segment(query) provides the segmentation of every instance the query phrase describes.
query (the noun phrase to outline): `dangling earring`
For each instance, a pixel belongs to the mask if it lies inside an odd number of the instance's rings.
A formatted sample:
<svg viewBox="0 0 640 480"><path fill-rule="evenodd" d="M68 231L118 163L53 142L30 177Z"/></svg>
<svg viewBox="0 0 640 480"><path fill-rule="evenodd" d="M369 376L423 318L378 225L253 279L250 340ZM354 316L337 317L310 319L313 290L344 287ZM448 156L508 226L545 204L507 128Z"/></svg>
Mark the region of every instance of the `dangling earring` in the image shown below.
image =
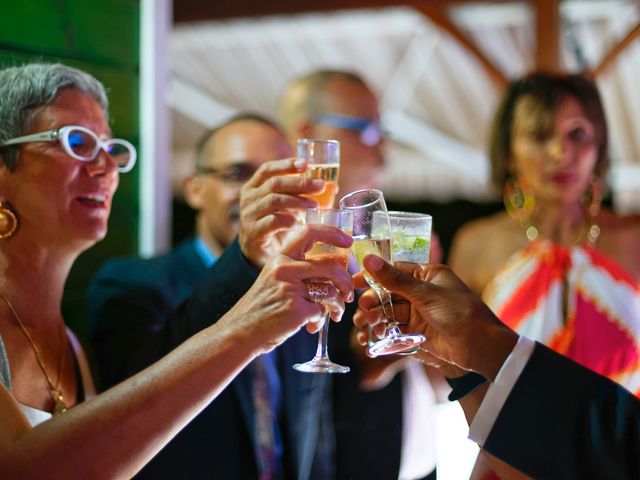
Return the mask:
<svg viewBox="0 0 640 480"><path fill-rule="evenodd" d="M602 199L601 185L598 177L594 175L589 183L589 187L585 192L583 198L583 204L588 217L587 236L587 242L593 246L597 241L601 231L595 220L600 211Z"/></svg>
<svg viewBox="0 0 640 480"><path fill-rule="evenodd" d="M517 177L511 177L505 183L503 191L503 201L507 212L510 217L518 222L525 230L527 238L531 241L537 237L538 233L537 229L530 221L532 215L535 208L535 197L532 190L528 186L519 181Z"/></svg>
<svg viewBox="0 0 640 480"><path fill-rule="evenodd" d="M598 177L593 176L589 184L589 188L585 192L583 198L583 202L585 206L585 210L590 218L594 218L599 214L602 200L602 195L601 186Z"/></svg>
<svg viewBox="0 0 640 480"><path fill-rule="evenodd" d="M0 239L4 239L9 238L14 234L18 226L18 220L15 214L8 203L0 201Z"/></svg>

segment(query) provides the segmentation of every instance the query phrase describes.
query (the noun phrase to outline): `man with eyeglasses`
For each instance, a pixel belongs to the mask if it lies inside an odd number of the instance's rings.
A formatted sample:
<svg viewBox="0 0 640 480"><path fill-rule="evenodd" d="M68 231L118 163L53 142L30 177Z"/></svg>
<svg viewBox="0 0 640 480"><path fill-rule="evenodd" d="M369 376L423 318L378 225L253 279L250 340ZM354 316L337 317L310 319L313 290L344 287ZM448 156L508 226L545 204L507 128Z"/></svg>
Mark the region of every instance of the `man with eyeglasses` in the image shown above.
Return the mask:
<svg viewBox="0 0 640 480"><path fill-rule="evenodd" d="M233 118L221 126L206 133L200 141L197 147L195 170L185 181L184 194L187 204L197 212L196 221L196 233L198 238L202 239L211 253L218 257L238 233L240 209L239 201L240 189L243 185L263 163L275 159L291 157L292 153L284 138L280 127L267 118L253 114L241 114Z"/></svg>
<svg viewBox="0 0 640 480"><path fill-rule="evenodd" d="M268 118L250 113L241 113L205 133L197 144L193 171L184 181L183 193L188 205L196 211L194 236L184 241L168 254L148 259L134 257L106 261L93 279L89 287L91 298L87 317L89 332L95 350L102 386L106 389L131 374L128 363L133 352L123 345L136 345L145 333L159 328L173 311L188 297L192 289L238 233L240 208L239 199L241 187L262 164L273 159L291 157L291 151L280 128ZM112 314L116 314L122 319L131 317L127 338L118 332ZM135 310L131 304L132 296L136 299Z"/></svg>
<svg viewBox="0 0 640 480"><path fill-rule="evenodd" d="M103 389L126 378L169 351L189 335L214 322L231 308L251 285L269 256L276 253L279 233L295 224L298 212L315 205L315 201L300 197L300 193L316 192L324 187L323 182L290 175L305 168L294 159L285 135L277 124L259 114L240 114L205 134L198 145L193 174L185 182L185 199L196 211L196 235L166 255L146 260L135 258L110 260L99 270L89 288L88 326ZM232 383L140 472L138 478L259 478L263 479L298 478L330 479L332 474L315 473L330 468L332 452L321 445L318 404L324 383L322 379L295 372L290 366L313 352L314 337L305 332L299 332L280 349L261 356L238 375Z"/></svg>
<svg viewBox="0 0 640 480"><path fill-rule="evenodd" d="M338 479L381 478L398 478L402 480L435 479L435 436L425 438L425 432L435 432L435 420L432 406L435 401L435 394L421 366L410 358L397 356L374 359L364 358L362 350L353 346L351 317L354 312L355 301L346 311L342 322L332 329L331 356L334 361L352 367L352 373L344 376L333 376L333 403ZM297 138L334 139L340 141L341 157L338 198L352 191L367 188L379 188L384 165L384 132L381 125L377 98L367 83L357 73L337 70L318 70L294 80L287 88L281 100L281 120L291 144L295 145Z"/></svg>

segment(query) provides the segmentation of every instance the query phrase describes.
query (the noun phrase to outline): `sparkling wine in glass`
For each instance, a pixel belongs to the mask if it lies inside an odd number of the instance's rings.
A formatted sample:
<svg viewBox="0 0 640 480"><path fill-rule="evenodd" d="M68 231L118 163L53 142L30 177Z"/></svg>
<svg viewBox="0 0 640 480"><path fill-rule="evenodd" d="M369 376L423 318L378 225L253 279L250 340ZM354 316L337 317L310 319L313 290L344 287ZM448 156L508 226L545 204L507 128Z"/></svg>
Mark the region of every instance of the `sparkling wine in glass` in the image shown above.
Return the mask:
<svg viewBox="0 0 640 480"><path fill-rule="evenodd" d="M315 373L346 373L350 371L349 367L340 365L331 361L328 355L328 334L330 322L329 307L325 305L326 312L323 325L319 333L318 344L315 356L311 360L301 364L294 364L293 368L302 372ZM335 226L350 234L352 230L353 216L350 211L335 209L307 209L306 224L323 224ZM305 258L312 259L332 258L338 260L345 270L348 266L349 256L349 249L339 247L321 242L315 242L311 249L305 254ZM310 296L316 302L321 303L325 302L331 282L319 281L309 281L307 285Z"/></svg>
<svg viewBox="0 0 640 480"><path fill-rule="evenodd" d="M387 324L384 336L369 345L367 352L370 357L413 351L425 340L425 336L418 334L403 334L395 320L390 292L372 278L363 265L364 258L370 254L376 255L388 262L392 262L392 240L390 224L382 191L374 189L356 191L346 195L340 201L340 207L353 213L353 237L352 252L367 282L379 296Z"/></svg>
<svg viewBox="0 0 640 480"><path fill-rule="evenodd" d="M307 169L304 175L310 178L324 180L325 184L324 190L316 194L302 195L306 197L315 199L318 203L318 208L325 209L329 209L333 207L338 190L338 180L340 160L340 146L338 140L325 140L299 139L297 145L297 157L302 158L307 160Z"/></svg>

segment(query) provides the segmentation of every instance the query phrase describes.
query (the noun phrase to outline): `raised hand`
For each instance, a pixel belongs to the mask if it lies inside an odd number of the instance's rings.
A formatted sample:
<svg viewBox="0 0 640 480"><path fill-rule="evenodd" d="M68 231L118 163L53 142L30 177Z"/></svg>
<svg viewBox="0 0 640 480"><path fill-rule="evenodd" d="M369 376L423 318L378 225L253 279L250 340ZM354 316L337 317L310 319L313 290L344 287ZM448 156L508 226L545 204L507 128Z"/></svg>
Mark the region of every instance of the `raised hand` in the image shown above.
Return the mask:
<svg viewBox="0 0 640 480"><path fill-rule="evenodd" d="M245 257L257 268L262 268L271 257L280 252L288 231L303 219L305 210L317 206L317 201L299 196L300 194L321 192L324 187L323 180L305 178L301 175L290 175L303 173L308 166L304 160L292 158L283 160L276 160L264 163L243 186L240 193L240 214L239 243Z"/></svg>
<svg viewBox="0 0 640 480"><path fill-rule="evenodd" d="M409 330L423 333L427 339L421 347L422 358L432 364L437 363L431 355L465 370L476 371L493 381L506 356L514 348L518 335L497 319L487 306L445 265L430 265L422 266L406 263L399 263L396 268L370 254L365 260L365 268L382 286L405 299L405 304L398 302L395 313L398 320L407 324ZM358 310L353 321L360 330L358 340L363 346L366 342L366 325L370 323L379 334L383 318L379 301L373 291L367 291L360 297ZM363 281L358 279L355 288L363 286Z"/></svg>
<svg viewBox="0 0 640 480"><path fill-rule="evenodd" d="M326 280L334 285L328 287L327 302L333 319L338 320L344 311L344 302L353 300L353 280L337 259L304 260L304 255L312 246L314 242L323 242L343 248L349 248L352 242L351 237L336 227L325 225L307 225L296 228L289 237L280 253L274 255L262 270L254 285L230 311L225 317L243 320L247 333L247 341L255 344L255 348L261 351L270 351L296 332L301 326L306 325L308 331L314 333L319 330L325 314L325 304L319 304L310 299L307 284L309 280Z"/></svg>

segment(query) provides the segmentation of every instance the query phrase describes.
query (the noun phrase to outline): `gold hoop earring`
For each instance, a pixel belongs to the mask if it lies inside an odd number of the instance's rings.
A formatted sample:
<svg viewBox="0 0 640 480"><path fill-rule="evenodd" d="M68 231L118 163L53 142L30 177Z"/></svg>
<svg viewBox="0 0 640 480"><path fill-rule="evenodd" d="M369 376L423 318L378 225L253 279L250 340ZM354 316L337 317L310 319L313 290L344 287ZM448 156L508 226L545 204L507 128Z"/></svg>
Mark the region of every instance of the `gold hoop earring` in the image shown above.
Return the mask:
<svg viewBox="0 0 640 480"><path fill-rule="evenodd" d="M506 180L503 191L503 201L508 214L513 219L521 223L528 220L531 216L535 208L535 196L529 186L519 181L516 176Z"/></svg>
<svg viewBox="0 0 640 480"><path fill-rule="evenodd" d="M18 226L18 220L15 214L8 203L0 201L0 239L5 239L9 238L13 236Z"/></svg>

